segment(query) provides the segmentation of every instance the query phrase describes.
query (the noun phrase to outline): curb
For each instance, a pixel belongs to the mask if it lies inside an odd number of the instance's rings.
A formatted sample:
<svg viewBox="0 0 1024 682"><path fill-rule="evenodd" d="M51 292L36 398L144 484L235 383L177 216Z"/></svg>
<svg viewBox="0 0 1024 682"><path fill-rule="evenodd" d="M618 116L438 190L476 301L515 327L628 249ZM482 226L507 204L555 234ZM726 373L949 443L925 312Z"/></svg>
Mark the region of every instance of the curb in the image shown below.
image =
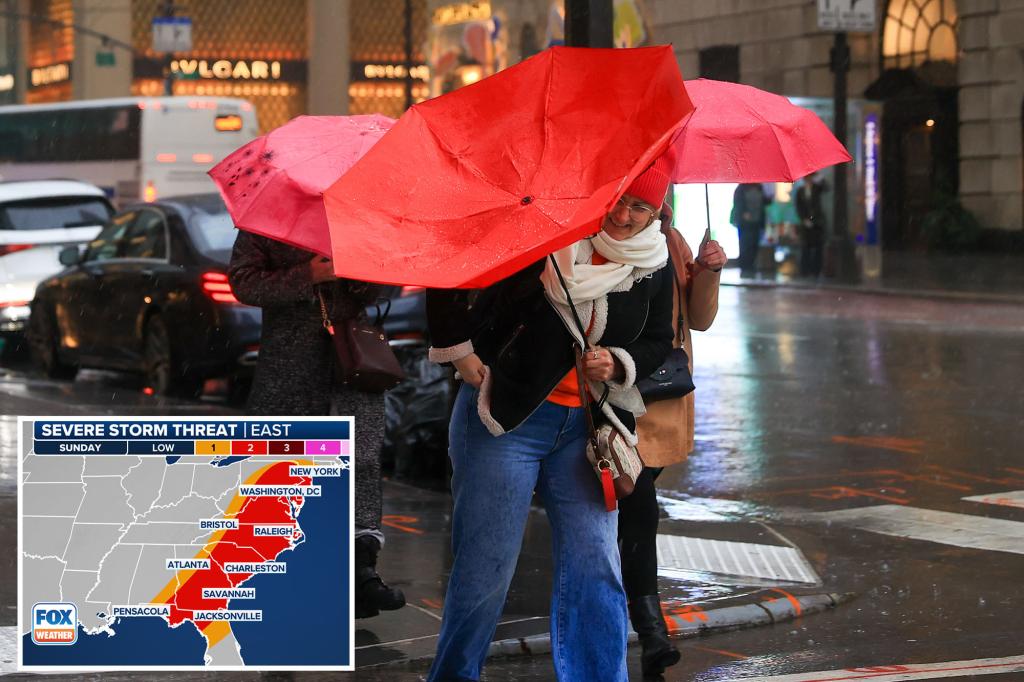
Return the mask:
<svg viewBox="0 0 1024 682"><path fill-rule="evenodd" d="M852 600L856 595L852 593L823 593L795 596L781 590L770 590L757 601L705 610L699 604L687 605L669 609L665 614L670 638L682 639L790 621L802 616L822 612ZM522 638L515 638L491 642L487 658L547 654L551 652L551 638L549 632ZM637 642L637 634L631 631L628 638L629 645Z"/></svg>
<svg viewBox="0 0 1024 682"><path fill-rule="evenodd" d="M1024 303L1024 294L1010 294L962 291L948 291L924 289L898 289L824 283L806 283L748 280L750 281L722 281L719 285L756 289L783 289L809 291L825 290L838 292L882 296L920 298L969 302L1006 303L1016 304Z"/></svg>

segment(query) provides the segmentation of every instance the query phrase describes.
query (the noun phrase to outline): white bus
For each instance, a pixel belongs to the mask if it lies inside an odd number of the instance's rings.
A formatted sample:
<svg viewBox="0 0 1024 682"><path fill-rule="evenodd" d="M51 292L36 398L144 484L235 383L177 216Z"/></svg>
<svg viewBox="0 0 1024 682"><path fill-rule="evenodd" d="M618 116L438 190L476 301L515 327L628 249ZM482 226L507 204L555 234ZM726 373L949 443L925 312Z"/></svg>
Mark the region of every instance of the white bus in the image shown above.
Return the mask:
<svg viewBox="0 0 1024 682"><path fill-rule="evenodd" d="M101 99L49 104L0 106L0 180L78 179L97 185L118 205L179 195L214 191L212 182L205 173L222 158L259 134L255 112L250 102L236 98L179 96L169 97Z"/></svg>

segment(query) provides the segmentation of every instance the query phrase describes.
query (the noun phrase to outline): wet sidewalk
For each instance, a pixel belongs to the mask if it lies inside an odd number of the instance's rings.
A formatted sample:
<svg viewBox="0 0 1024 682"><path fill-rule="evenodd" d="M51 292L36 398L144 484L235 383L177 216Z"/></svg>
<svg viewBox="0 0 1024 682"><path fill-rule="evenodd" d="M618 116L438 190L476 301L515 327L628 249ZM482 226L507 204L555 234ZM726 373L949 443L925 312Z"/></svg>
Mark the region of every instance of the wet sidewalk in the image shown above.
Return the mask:
<svg viewBox="0 0 1024 682"><path fill-rule="evenodd" d="M907 252L883 252L880 271L875 277L865 277L855 284L843 284L823 276L814 278L800 277L794 258L790 258L772 268L770 254L762 253L758 263L762 266L754 277L741 277L738 268L728 267L723 271L722 285L753 287L776 287L844 290L879 294L1001 302L1024 302L1024 254L967 253L951 254Z"/></svg>
<svg viewBox="0 0 1024 682"><path fill-rule="evenodd" d="M663 497L659 500L664 515L659 530L660 587L666 621L674 637L683 638L776 623L830 609L854 597L823 585L799 547L779 531L762 523L742 520L715 506L716 500L703 503ZM379 571L388 583L404 589L408 606L398 611L356 621L356 666L423 669L434 653L441 620L445 587L451 567L449 547L450 501L448 494L390 481L384 487L386 545L380 556ZM551 582L550 535L544 510L536 505L531 509L516 574L510 589L506 607L491 648L490 657L550 654L548 614Z"/></svg>

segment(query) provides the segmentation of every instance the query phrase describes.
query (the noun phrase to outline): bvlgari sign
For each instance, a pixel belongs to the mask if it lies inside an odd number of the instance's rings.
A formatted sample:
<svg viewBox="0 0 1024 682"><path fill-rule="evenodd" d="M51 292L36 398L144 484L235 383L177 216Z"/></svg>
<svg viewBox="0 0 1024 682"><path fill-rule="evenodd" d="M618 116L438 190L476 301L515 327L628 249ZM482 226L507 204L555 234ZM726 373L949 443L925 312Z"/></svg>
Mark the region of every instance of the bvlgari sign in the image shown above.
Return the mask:
<svg viewBox="0 0 1024 682"><path fill-rule="evenodd" d="M170 68L175 79L248 82L257 81L272 81L296 83L305 83L307 74L307 65L305 61L221 58L197 56L171 59ZM158 59L136 57L134 61L134 78L163 78L164 62Z"/></svg>
<svg viewBox="0 0 1024 682"><path fill-rule="evenodd" d="M281 61L219 59L215 60L182 58L173 60L171 64L171 71L183 78L196 77L207 79L234 80L281 80Z"/></svg>

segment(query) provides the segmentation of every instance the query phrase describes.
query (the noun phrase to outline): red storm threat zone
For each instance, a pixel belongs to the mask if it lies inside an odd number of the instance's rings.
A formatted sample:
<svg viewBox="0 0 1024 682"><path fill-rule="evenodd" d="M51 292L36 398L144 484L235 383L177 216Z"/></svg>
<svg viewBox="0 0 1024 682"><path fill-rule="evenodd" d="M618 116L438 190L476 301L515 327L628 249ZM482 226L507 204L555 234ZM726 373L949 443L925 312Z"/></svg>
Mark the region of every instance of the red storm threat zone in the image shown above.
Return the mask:
<svg viewBox="0 0 1024 682"><path fill-rule="evenodd" d="M197 570L177 589L169 602L170 606L169 624L174 627L186 620L192 620L192 611L227 609L228 599L203 599L202 594L203 588L230 588L238 586L250 577L251 573L224 573L224 563L261 563L273 560L279 553L288 548L299 532L297 522L292 510L292 504L297 512L305 500L302 496L290 497L247 497L235 517L239 523L239 529L225 531L210 553L210 568ZM252 484L267 485L311 485L311 477L294 477L289 475L289 466L293 462L280 462L266 471ZM276 536L253 536L253 524L296 525L296 531L291 538ZM194 621L202 632L212 621Z"/></svg>

